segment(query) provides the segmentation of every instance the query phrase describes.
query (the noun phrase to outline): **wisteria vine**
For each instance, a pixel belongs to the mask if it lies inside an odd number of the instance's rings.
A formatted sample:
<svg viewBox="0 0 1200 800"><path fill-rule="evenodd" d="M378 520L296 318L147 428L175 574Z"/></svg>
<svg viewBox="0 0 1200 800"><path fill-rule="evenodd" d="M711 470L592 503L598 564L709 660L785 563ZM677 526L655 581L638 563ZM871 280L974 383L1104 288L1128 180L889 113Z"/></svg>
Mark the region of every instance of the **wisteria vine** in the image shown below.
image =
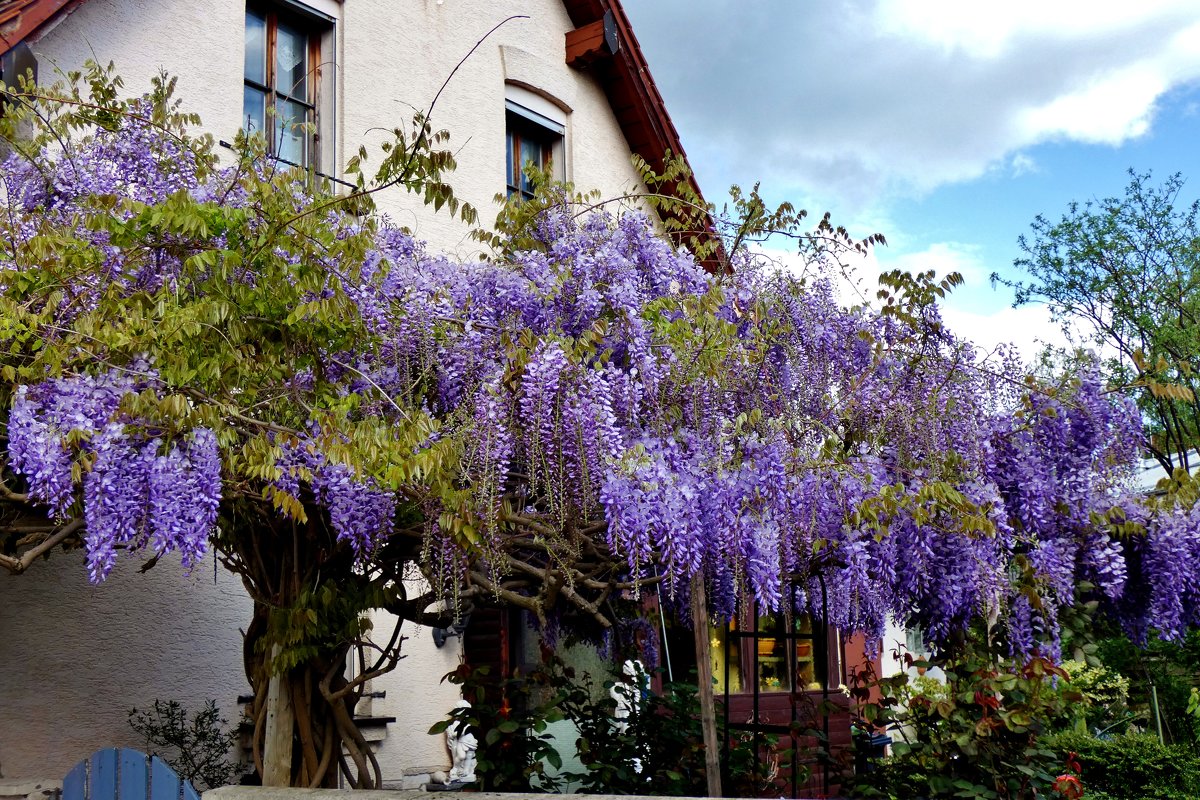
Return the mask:
<svg viewBox="0 0 1200 800"><path fill-rule="evenodd" d="M1086 370L1055 389L1026 384L1015 360L985 356L944 329L918 278L896 287L901 302L886 311L840 305L829 282L803 282L738 252L732 274L715 277L668 243L641 212L577 214L567 201L550 207L525 234L536 245L502 258L464 263L438 255L385 220L346 214L315 189L260 162L220 168L152 125L148 108L88 137L66 157L45 147L34 166L19 153L5 160L0 293L24 314L20 335L0 332L14 369L40 357L17 346L33 334L50 347L97 339L92 315L124 308L135 322L158 302L182 309L229 340L238 325L262 324L266 275L296 300L268 328L281 341L304 338L292 362L276 360L259 371L275 383L224 389L205 369L206 353L157 342L143 330L44 365L49 379L8 381L7 464L51 517L82 516L90 575L103 581L121 550L179 551L188 565L203 555L228 504L256 499L277 516L321 515L365 569L404 528L423 531L426 577L454 592L471 583L544 612L560 596L603 620L603 601L614 592L647 588L684 595L694 574L705 576L714 616L726 617L748 599L777 609L796 583L803 608L842 628L880 636L888 616L921 625L936 643L980 615L1000 614L1013 652L1055 652L1060 612L1086 580L1133 635L1177 636L1197 620L1200 543L1192 509L1152 509L1124 487L1142 440L1137 411ZM82 254L49 285L43 244L52 231ZM313 224L312 233L262 246L270 212ZM1137 535L1114 534L1115 516L1142 526Z"/></svg>

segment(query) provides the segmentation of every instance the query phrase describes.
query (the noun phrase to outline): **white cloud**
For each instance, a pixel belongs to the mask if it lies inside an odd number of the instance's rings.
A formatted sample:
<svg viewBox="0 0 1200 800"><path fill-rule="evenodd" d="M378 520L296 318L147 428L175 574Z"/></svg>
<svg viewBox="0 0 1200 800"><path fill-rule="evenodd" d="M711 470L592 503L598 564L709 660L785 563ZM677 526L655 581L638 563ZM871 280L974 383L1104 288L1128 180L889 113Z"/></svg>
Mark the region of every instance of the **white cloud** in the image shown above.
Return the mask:
<svg viewBox="0 0 1200 800"><path fill-rule="evenodd" d="M932 42L948 50L960 50L977 58L995 58L1022 38L1034 35L1085 37L1125 30L1136 26L1152 16L1187 17L1195 12L1194 0L1145 0L1135 3L1119 0L1008 0L1002 3L974 2L959 0L881 0L876 7L874 16L880 31L911 40Z"/></svg>
<svg viewBox="0 0 1200 800"><path fill-rule="evenodd" d="M1149 130L1156 99L1168 89L1167 76L1158 64L1137 64L1118 70L1072 92L1058 96L1040 106L1023 109L1016 118L1016 127L1024 141L1031 143L1055 137L1062 137L1080 142L1115 144L1143 135Z"/></svg>
<svg viewBox="0 0 1200 800"><path fill-rule="evenodd" d="M961 338L969 340L986 352L994 351L1001 344L1016 346L1025 362L1032 361L1046 344L1065 348L1068 344L1059 324L1051 320L1048 308L1043 305L995 308L994 301L989 310L983 310L984 304L973 302L969 296L987 288L990 272L982 262L979 248L958 242L934 243L922 251L893 256L871 250L864 258L852 259L845 270L826 275L833 281L840 302L849 305L875 301L875 293L878 288L877 277L882 271L898 268L908 272L917 272L933 269L939 279L953 272L963 275L964 285L953 291L941 305L942 317L948 328ZM800 258L790 251L767 249L762 252L778 265L799 274L805 274L805 267Z"/></svg>
<svg viewBox="0 0 1200 800"><path fill-rule="evenodd" d="M1015 308L1004 308L991 313L982 313L955 306L951 303L943 307L942 315L945 325L959 337L969 340L986 351L992 351L1002 344L1015 346L1026 362L1032 361L1047 343L1057 347L1067 347L1068 343L1059 325L1051 320L1048 308L1043 305L1032 305Z"/></svg>
<svg viewBox="0 0 1200 800"><path fill-rule="evenodd" d="M651 67L704 185L716 188L764 176L776 190L793 196L816 193L856 214L887 195L923 193L943 184L969 180L997 168L1024 169L1023 150L1041 143L1066 140L1115 145L1148 133L1164 93L1200 80L1200 4L1194 0L1010 0L1000 3L959 0L846 0L808 4L784 0L625 0Z"/></svg>
<svg viewBox="0 0 1200 800"><path fill-rule="evenodd" d="M1035 159L1024 153L1017 153L1011 159L1009 165L1010 170L1013 177L1018 177L1039 172L1039 167Z"/></svg>

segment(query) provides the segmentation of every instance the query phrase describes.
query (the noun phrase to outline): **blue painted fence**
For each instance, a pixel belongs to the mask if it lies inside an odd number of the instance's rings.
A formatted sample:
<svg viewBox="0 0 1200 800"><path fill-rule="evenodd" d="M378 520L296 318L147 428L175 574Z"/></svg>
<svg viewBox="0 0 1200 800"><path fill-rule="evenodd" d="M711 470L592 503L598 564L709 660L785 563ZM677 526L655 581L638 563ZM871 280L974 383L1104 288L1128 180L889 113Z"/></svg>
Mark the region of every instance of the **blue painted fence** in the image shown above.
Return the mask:
<svg viewBox="0 0 1200 800"><path fill-rule="evenodd" d="M183 780L162 760L128 748L99 750L89 758L78 763L64 778L61 800L199 800L199 796L189 781Z"/></svg>

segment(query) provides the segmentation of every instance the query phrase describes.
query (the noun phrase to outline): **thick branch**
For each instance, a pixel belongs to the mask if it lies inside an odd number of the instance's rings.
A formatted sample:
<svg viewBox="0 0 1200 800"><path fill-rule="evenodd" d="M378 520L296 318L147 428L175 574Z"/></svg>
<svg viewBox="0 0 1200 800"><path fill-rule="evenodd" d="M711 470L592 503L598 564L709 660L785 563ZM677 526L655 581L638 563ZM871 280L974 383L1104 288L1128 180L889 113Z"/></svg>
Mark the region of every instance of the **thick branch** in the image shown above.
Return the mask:
<svg viewBox="0 0 1200 800"><path fill-rule="evenodd" d="M27 570L35 560L62 543L83 528L84 524L83 519L74 519L63 526L41 543L27 551L19 557L0 555L0 565L13 574L20 574Z"/></svg>

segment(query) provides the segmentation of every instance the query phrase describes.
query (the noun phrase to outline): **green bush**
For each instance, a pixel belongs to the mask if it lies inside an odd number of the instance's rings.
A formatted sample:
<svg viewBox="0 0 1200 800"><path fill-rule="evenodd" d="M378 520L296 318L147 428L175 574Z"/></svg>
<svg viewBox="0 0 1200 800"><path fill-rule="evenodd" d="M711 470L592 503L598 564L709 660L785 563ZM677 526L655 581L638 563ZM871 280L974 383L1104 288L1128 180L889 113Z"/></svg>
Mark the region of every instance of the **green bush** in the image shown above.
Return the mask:
<svg viewBox="0 0 1200 800"><path fill-rule="evenodd" d="M976 800L1015 800L1050 796L1058 776L1067 772L1066 761L1042 745L1039 738L1068 716L1067 710L1081 703L1081 696L1064 685L1066 673L1045 658L1033 657L1022 663L996 657L988 651L983 638L971 640L956 656L939 662L946 676L945 686L920 678L913 680L905 673L877 680L871 685L879 692L879 700L861 705L864 729L885 729L893 735L892 753L875 771L854 776L849 786L852 797L909 800L915 798L969 798ZM861 697L866 689L856 689Z"/></svg>
<svg viewBox="0 0 1200 800"><path fill-rule="evenodd" d="M569 776L583 793L683 796L704 796L707 790L704 747L700 719L700 704L694 672L688 682L665 683L661 694L608 680L603 685L603 692L597 692L590 674L577 675L572 669L558 669L558 685L565 689L562 712L577 725L579 735L576 745L586 771ZM790 759L790 752L779 747L779 736L763 735L756 741L751 733L726 730L723 713L717 709L718 740L731 737L731 746L723 752L724 791L731 796L750 797L778 794L786 783L781 771ZM619 692L631 691L641 696L634 705L622 731L613 723L617 703L610 693L615 685ZM649 682L643 673L632 683ZM807 775L798 775L800 784Z"/></svg>
<svg viewBox="0 0 1200 800"><path fill-rule="evenodd" d="M1200 680L1200 630L1190 630L1180 642L1166 642L1153 638L1141 649L1121 635L1099 641L1098 656L1105 666L1129 678L1129 708L1142 724L1153 725L1154 714L1151 693L1151 682L1155 686L1164 734L1167 741L1181 744L1200 745L1200 718L1188 712L1191 690Z"/></svg>
<svg viewBox="0 0 1200 800"><path fill-rule="evenodd" d="M644 674L627 684L608 679L600 686L589 673L572 669L553 656L547 663L509 679L492 678L486 667L472 669L464 665L444 678L462 687L463 695L473 705L451 712L450 718L434 725L429 732L441 736L454 720L467 724L479 741L476 773L483 791L532 792L578 791L585 793L694 796L706 794L705 752L700 722L700 703L693 673L692 682L666 683L661 694L634 687L647 679ZM722 767L730 795L749 797L779 793L792 751L779 747L779 736L763 735L756 741L752 735L725 729L723 715L718 711L718 736L734 739ZM564 771L562 760L547 729L547 723L569 719L579 731L575 744L583 772ZM622 730L616 723L614 688L638 696Z"/></svg>
<svg viewBox="0 0 1200 800"><path fill-rule="evenodd" d="M177 700L165 701L154 699L152 712L132 709L128 713L129 724L145 741L144 748L147 753L161 757L182 778L191 782L197 790L203 791L228 784L234 780L242 766L229 757L236 741L236 733L221 716L214 700L208 700L201 710L190 713Z"/></svg>
<svg viewBox="0 0 1200 800"><path fill-rule="evenodd" d="M554 791L561 788L553 772L562 766L561 757L553 746L548 724L564 718L559 707L565 697L551 686L550 677L544 670L535 669L506 678L493 678L487 666L474 668L463 664L442 679L461 687L462 695L471 705L451 711L448 719L435 724L428 732L433 735L443 735L448 727L456 722L465 724L478 740L476 774L482 791L509 792Z"/></svg>
<svg viewBox="0 0 1200 800"><path fill-rule="evenodd" d="M1195 800L1200 797L1200 757L1189 747L1178 745L1162 745L1154 735L1130 734L1104 739L1077 733L1062 733L1044 738L1044 747L1065 757L1069 752L1075 752L1082 767L1082 778L1089 800L1108 797L1114 800Z"/></svg>

